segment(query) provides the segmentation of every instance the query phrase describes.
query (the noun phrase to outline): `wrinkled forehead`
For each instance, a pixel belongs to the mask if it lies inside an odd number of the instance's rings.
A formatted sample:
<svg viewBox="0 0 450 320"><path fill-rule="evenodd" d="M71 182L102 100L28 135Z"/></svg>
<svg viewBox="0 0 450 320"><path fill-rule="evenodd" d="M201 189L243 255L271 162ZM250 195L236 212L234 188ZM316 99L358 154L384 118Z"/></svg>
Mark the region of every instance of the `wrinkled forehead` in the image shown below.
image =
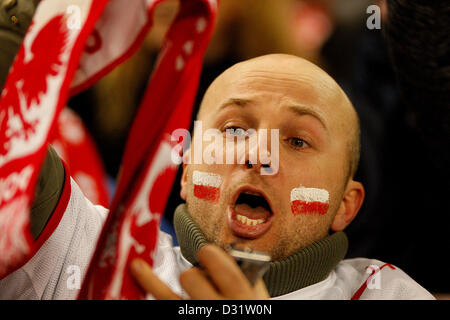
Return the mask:
<svg viewBox="0 0 450 320"><path fill-rule="evenodd" d="M301 104L320 109L319 111L325 113L331 112L335 115L337 106L343 104L345 95L336 82L322 70L313 64L297 57L293 58L282 55L274 55L254 59L239 63L228 69L215 80L205 94L199 118L209 113L229 99L238 99L263 100L267 102L267 98L282 99L292 104Z"/></svg>

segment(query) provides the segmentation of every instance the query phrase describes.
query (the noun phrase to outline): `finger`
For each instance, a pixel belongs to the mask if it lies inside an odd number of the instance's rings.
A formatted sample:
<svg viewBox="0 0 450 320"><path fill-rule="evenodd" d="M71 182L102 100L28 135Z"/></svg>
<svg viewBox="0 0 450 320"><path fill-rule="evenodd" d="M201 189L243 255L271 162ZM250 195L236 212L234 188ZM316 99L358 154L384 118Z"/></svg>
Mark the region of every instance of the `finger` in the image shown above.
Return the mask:
<svg viewBox="0 0 450 320"><path fill-rule="evenodd" d="M130 264L130 270L133 276L136 281L141 287L146 292L152 294L156 299L161 300L181 300L181 298L176 294L163 282L155 275L151 268L144 260L136 258Z"/></svg>
<svg viewBox="0 0 450 320"><path fill-rule="evenodd" d="M202 264L213 281L218 288L221 294L231 299L251 299L253 296L252 288L249 282L233 258L220 248L214 245L204 245L199 251L197 257L198 261Z"/></svg>
<svg viewBox="0 0 450 320"><path fill-rule="evenodd" d="M192 300L217 300L223 298L217 291L204 271L203 271L198 268L194 267L187 270L180 275L180 282L185 291L186 291Z"/></svg>
<svg viewBox="0 0 450 320"><path fill-rule="evenodd" d="M256 282L253 288L255 298L261 300L270 299L270 296L268 292L264 282L262 278L259 278Z"/></svg>

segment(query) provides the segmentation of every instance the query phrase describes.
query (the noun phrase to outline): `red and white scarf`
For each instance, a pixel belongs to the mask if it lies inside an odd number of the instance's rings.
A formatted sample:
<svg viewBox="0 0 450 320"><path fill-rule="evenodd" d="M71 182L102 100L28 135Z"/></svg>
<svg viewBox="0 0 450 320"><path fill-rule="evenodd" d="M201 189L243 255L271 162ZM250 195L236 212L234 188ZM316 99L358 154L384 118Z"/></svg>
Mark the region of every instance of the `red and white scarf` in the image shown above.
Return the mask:
<svg viewBox="0 0 450 320"><path fill-rule="evenodd" d="M50 142L58 154L64 161L69 170L71 176L75 181L85 196L95 205L100 205L106 208L109 207L110 199L107 182L107 175L100 155L93 139L79 116L69 108L66 108L61 111L51 137Z"/></svg>
<svg viewBox="0 0 450 320"><path fill-rule="evenodd" d="M11 69L0 99L0 279L21 266L34 252L33 241L29 229L29 212L39 171L46 153L49 137L69 96L89 87L116 66L125 60L139 47L152 24L152 17L155 6L164 0L41 0L21 48ZM217 10L217 0L181 0L179 12L167 35L141 105L132 126L123 157L121 171L112 205L80 294L80 299L135 299L144 297L127 272L128 261L139 256L151 263L156 243L160 217L164 209L175 175L175 166L171 161L170 133L177 128L188 128L201 70L202 60L214 27Z"/></svg>

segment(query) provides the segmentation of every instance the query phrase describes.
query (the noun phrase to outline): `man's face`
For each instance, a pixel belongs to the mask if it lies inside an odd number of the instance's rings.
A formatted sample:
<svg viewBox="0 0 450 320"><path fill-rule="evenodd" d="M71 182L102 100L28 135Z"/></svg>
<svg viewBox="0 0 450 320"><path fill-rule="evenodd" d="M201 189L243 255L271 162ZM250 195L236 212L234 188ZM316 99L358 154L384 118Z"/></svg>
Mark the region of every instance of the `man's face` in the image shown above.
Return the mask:
<svg viewBox="0 0 450 320"><path fill-rule="evenodd" d="M186 164L183 176L181 196L186 200L190 214L204 232L208 240L224 247L236 241L254 250L266 252L275 260L285 257L326 236L342 201L348 178L348 137L353 120L342 92L332 79L317 67L301 59L282 55L271 55L241 63L226 71L211 86L205 96L198 117L204 131L212 128L221 130L225 154L231 150L225 147L227 138L226 129L234 129L236 134L252 129L256 131L278 129L278 156L278 167L273 175L262 175L260 163L208 164ZM301 210L293 213L291 193L293 189L303 187L329 196L325 212ZM218 199L213 197L201 197L195 190L194 175L199 179L199 175L220 182ZM267 149L271 151L271 145L276 142L267 134ZM246 160L253 148L247 141ZM201 143L203 151L214 141ZM194 136L192 150L196 147Z"/></svg>

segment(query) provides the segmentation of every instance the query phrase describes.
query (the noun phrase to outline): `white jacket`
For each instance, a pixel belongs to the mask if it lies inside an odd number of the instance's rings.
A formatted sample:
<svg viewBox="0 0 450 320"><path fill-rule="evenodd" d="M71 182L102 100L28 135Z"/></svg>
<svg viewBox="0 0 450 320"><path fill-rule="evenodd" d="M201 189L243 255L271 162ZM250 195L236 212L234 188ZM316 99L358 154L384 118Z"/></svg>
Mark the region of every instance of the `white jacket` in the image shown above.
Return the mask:
<svg viewBox="0 0 450 320"><path fill-rule="evenodd" d="M60 202L41 235L45 240L34 256L23 266L0 281L0 299L76 299L107 213L107 209L94 205L86 199L74 181L67 179ZM389 265L377 260L360 258L342 260L326 279L318 283L273 299L349 299L353 298L364 299L434 299L432 295L397 267ZM174 247L171 236L161 231L158 238L158 245L153 268L156 274L176 293L187 298L178 281L180 273L192 266L182 255L179 247Z"/></svg>

